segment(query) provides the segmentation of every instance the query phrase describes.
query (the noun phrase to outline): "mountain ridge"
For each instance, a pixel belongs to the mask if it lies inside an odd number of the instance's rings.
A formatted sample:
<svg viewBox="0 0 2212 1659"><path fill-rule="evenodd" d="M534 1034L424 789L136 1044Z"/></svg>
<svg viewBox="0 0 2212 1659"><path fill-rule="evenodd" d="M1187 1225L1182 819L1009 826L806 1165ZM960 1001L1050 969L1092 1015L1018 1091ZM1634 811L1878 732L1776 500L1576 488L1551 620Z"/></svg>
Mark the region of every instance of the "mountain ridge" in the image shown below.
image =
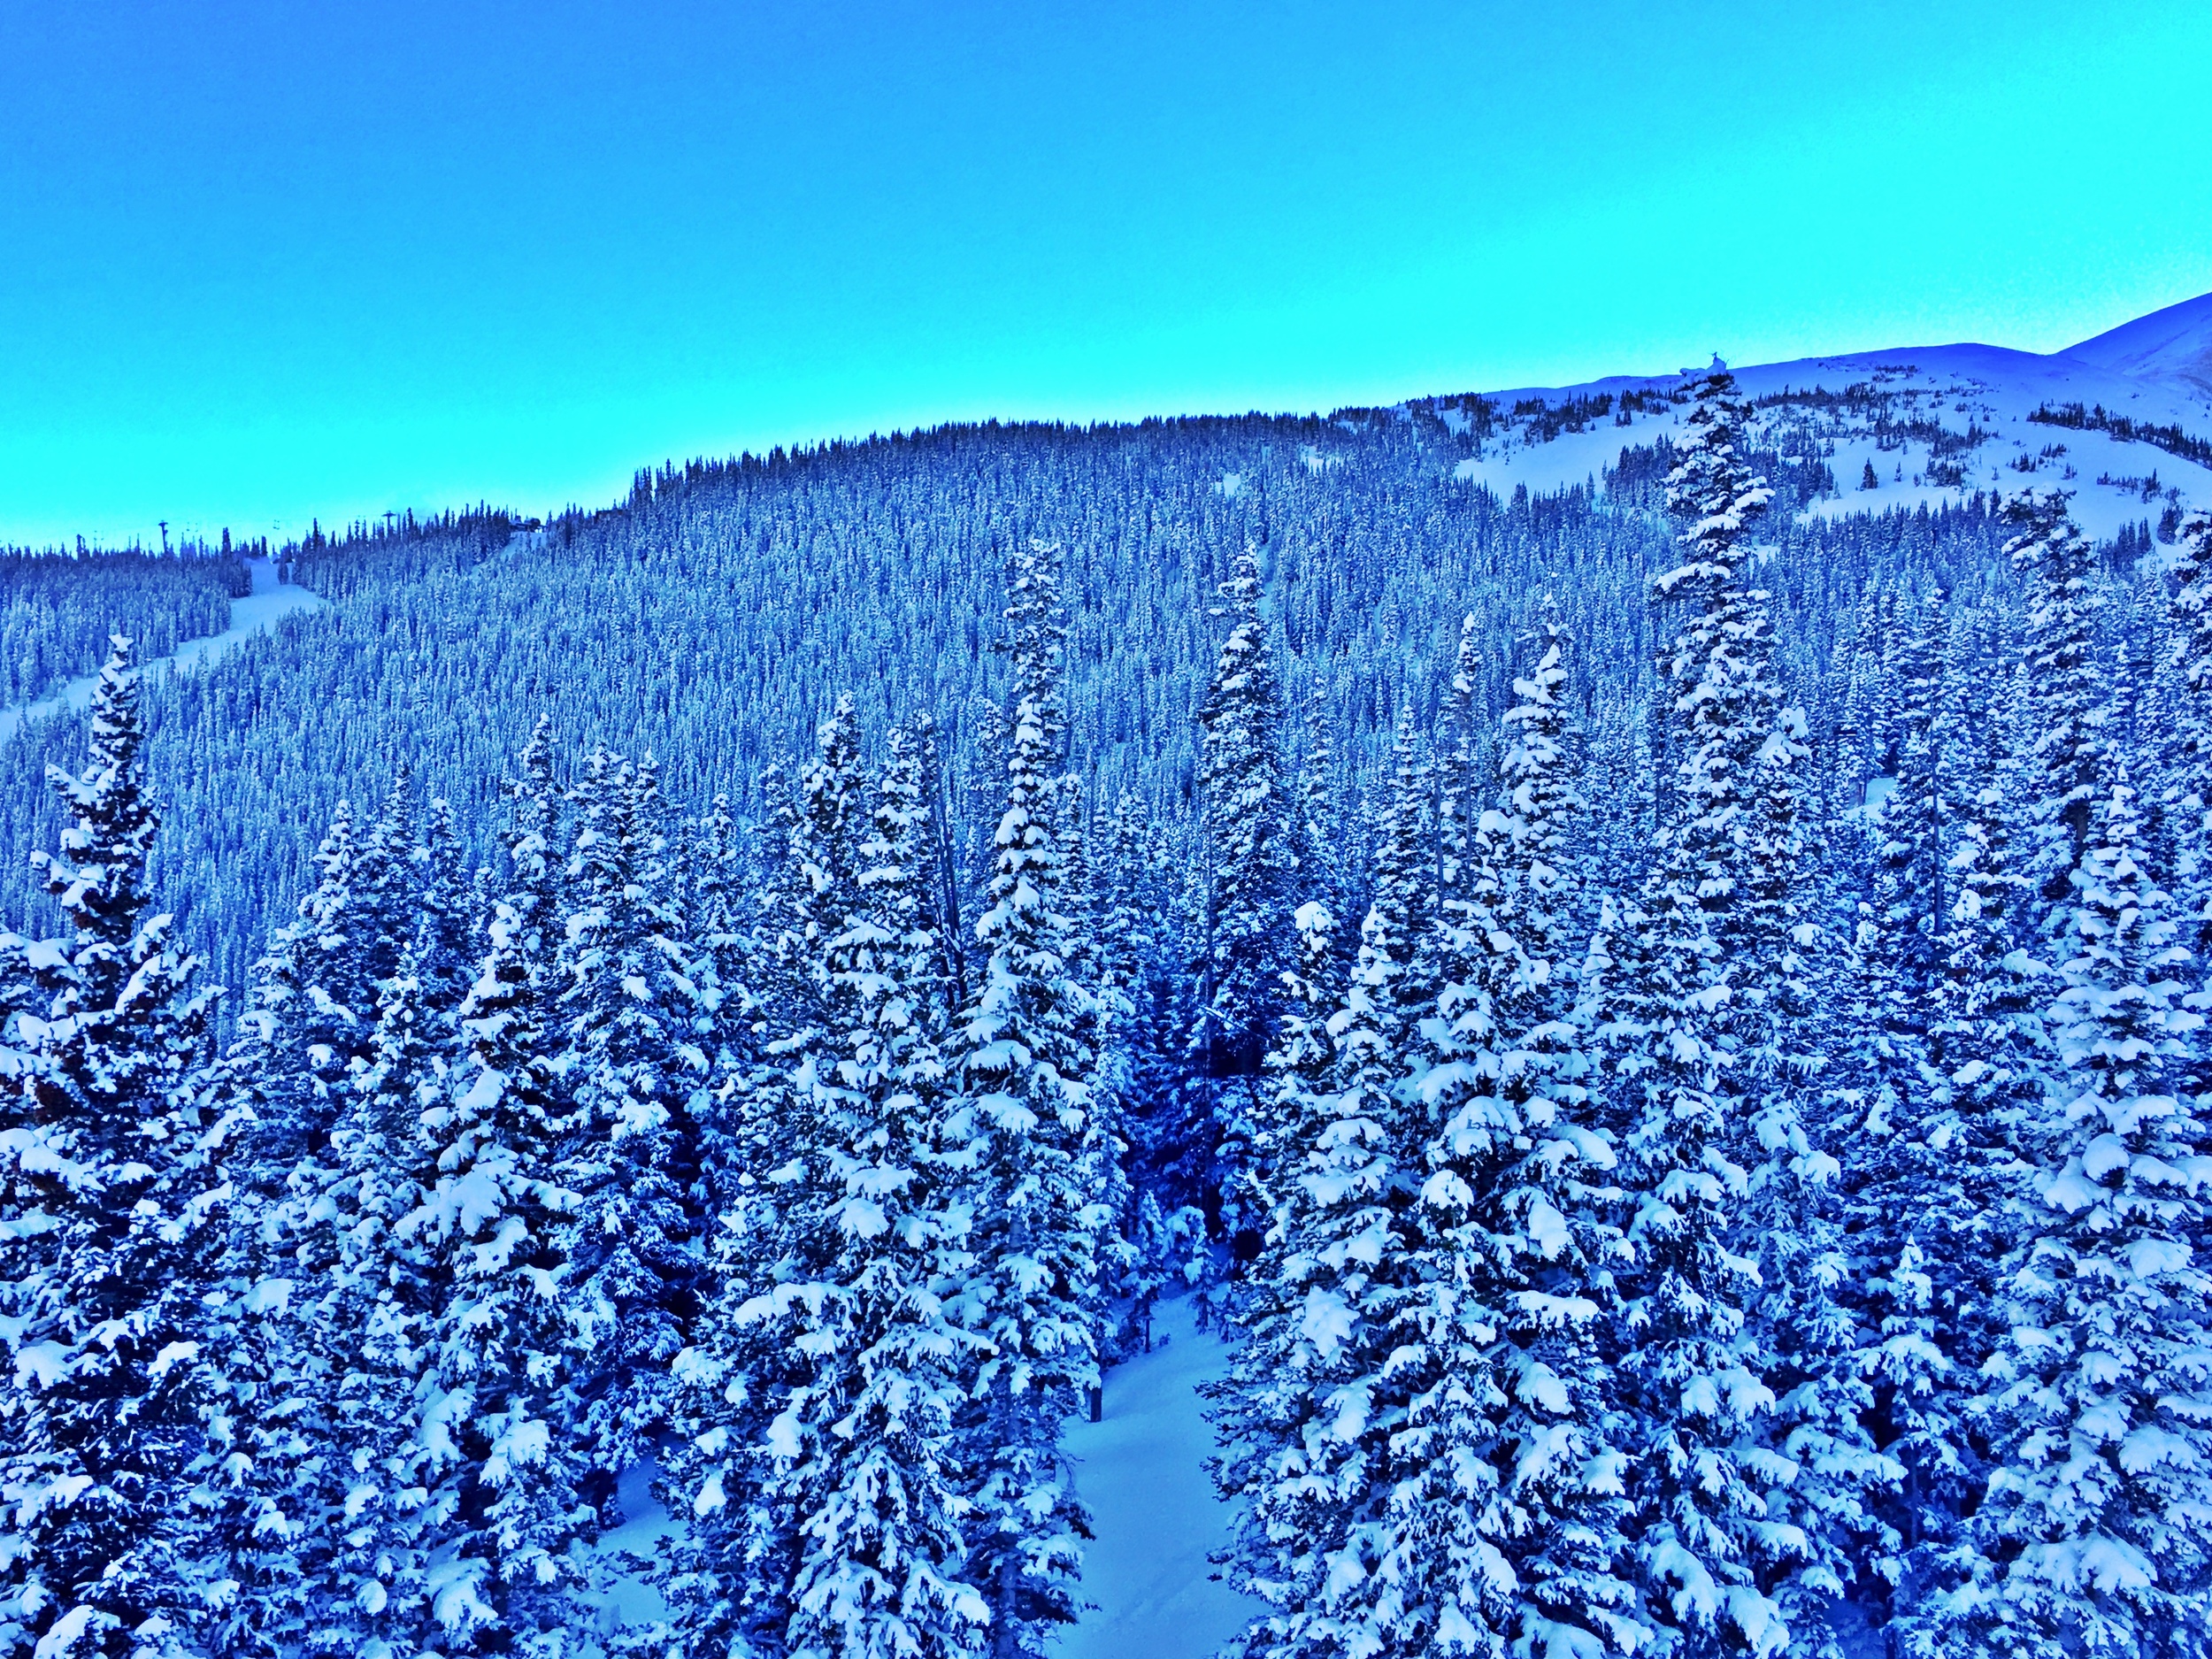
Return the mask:
<svg viewBox="0 0 2212 1659"><path fill-rule="evenodd" d="M1838 492L1807 510L1821 516L1961 504L1975 495L2038 482L2073 492L2076 516L2093 535L2109 539L2147 525L2169 530L2191 508L2212 507L2212 293L2164 308L2057 352L2045 354L1972 342L1823 355L1734 368L1740 388L1763 406L1757 430L1801 460L1816 455L1835 473ZM1510 494L1554 490L1603 477L1624 448L1657 442L1678 427L1683 373L1609 376L1566 387L1522 387L1406 403L1449 415L1479 398L1497 432L1455 466L1455 475ZM1603 410L1561 423L1555 412L1579 402Z"/></svg>
<svg viewBox="0 0 2212 1659"><path fill-rule="evenodd" d="M2212 293L2207 293L2142 316L2066 349L2061 355L2131 375L2177 384L2197 393L2212 395Z"/></svg>

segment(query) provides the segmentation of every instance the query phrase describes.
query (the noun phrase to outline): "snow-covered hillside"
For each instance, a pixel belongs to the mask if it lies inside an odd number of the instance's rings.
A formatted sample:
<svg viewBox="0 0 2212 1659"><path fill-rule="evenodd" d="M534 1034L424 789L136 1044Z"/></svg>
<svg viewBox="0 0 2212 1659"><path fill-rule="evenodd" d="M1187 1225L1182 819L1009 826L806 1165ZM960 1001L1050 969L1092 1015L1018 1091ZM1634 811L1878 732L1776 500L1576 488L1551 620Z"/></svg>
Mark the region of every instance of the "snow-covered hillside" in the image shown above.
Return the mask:
<svg viewBox="0 0 2212 1659"><path fill-rule="evenodd" d="M2062 355L2133 379L2160 382L2212 407L2212 295L2204 295L2139 318L2068 349Z"/></svg>
<svg viewBox="0 0 2212 1659"><path fill-rule="evenodd" d="M1738 368L1739 384L1757 403L1756 430L1787 455L1825 461L1839 491L1809 510L1825 516L1960 502L1973 495L2043 481L2075 491L2075 516L2093 535L2108 538L2143 522L2170 526L2188 506L2212 503L2212 294L2162 311L2049 357L1974 343L1901 348ZM1509 495L1518 486L1534 493L1601 478L1624 449L1677 434L1685 407L1671 397L1681 378L1619 376L1569 388L1517 388L1482 395L1498 425L1456 472ZM1419 404L1463 432L1469 399L1443 399Z"/></svg>
<svg viewBox="0 0 2212 1659"><path fill-rule="evenodd" d="M227 626L220 632L181 641L172 655L146 661L142 671L158 677L180 670L211 668L219 664L247 639L291 615L324 607L323 599L296 585L280 583L273 560L265 557L246 561L252 585L249 595L231 601ZM100 675L92 672L72 680L53 695L19 708L0 709L0 742L8 739L27 721L37 721L65 711L81 711L88 706Z"/></svg>

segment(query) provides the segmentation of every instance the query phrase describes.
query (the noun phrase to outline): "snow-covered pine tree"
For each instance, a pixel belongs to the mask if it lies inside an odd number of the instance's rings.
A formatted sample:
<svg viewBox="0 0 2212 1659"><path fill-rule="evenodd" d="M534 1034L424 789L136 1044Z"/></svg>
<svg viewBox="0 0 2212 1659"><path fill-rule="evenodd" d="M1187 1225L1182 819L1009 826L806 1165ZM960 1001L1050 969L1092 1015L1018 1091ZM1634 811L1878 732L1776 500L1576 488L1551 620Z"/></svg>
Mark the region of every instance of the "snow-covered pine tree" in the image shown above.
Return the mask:
<svg viewBox="0 0 2212 1659"><path fill-rule="evenodd" d="M248 1119L238 1202L233 1208L216 1330L227 1353L225 1409L211 1419L224 1455L218 1524L238 1587L217 1633L239 1652L278 1653L302 1640L316 1615L313 1596L324 1575L318 1544L331 1430L316 1408L336 1386L295 1306L294 1294L329 1269L327 1233L307 1217L330 1179L328 1136L347 1100L346 1064L355 1044L364 987L358 984L352 891L359 855L350 806L341 799L314 857L319 879L292 922L273 931L254 968L250 1002L225 1065L233 1098Z"/></svg>
<svg viewBox="0 0 2212 1659"><path fill-rule="evenodd" d="M199 964L171 943L172 917L153 910L146 865L160 822L147 780L144 723L127 641L118 635L92 695L88 760L81 775L50 774L67 821L59 852L32 854L72 935L24 951L36 998L14 1014L21 1108L0 1125L0 1304L11 1358L0 1421L0 1653L171 1655L191 1653L228 1573L205 1527L204 1446L222 1393L206 1310L230 1189L222 1168L234 1122L210 1062L208 1025L214 992L192 988Z"/></svg>
<svg viewBox="0 0 2212 1659"><path fill-rule="evenodd" d="M1135 1190L1127 1172L1126 1072L1119 1053L1120 1028L1134 1007L1109 969L1102 932L1106 910L1092 871L1083 780L1072 772L1062 777L1055 808L1055 836L1064 900L1060 909L1070 942L1066 970L1087 994L1087 1012L1078 1021L1078 1041L1090 1056L1089 1112L1080 1189L1104 1220L1098 1232L1094 1268L1090 1282L1093 1319L1104 1358L1117 1357L1117 1333L1110 1307L1118 1286L1137 1259L1126 1229L1135 1211Z"/></svg>
<svg viewBox="0 0 2212 1659"><path fill-rule="evenodd" d="M588 774L597 795L580 815L576 852L571 857L572 902L558 964L565 1072L573 1104L557 1175L579 1202L562 1249L580 1325L578 1386L594 1474L587 1493L604 1514L623 1470L637 1460L670 1414L665 1396L670 1364L686 1345L700 1289L689 1210L700 1162L690 1100L712 1064L698 1041L699 993L673 894L657 768L649 757L634 767L601 751Z"/></svg>
<svg viewBox="0 0 2212 1659"><path fill-rule="evenodd" d="M1947 733L1940 717L1947 687L1945 664L1950 633L1943 594L1932 589L1906 614L1895 660L1899 687L1896 785L1883 804L1880 821L1886 836L1883 856L1898 874L1897 914L1893 926L1909 1002L1924 1006L1934 977L1946 903L1944 866L1948 833L1940 747Z"/></svg>
<svg viewBox="0 0 2212 1659"><path fill-rule="evenodd" d="M1193 943L1198 931L1189 885L1178 879L1186 868L1171 831L1141 816L1133 798L1127 843L1117 842L1111 863L1117 914L1125 918L1130 966L1129 1072L1125 1123L1132 1146L1128 1160L1133 1179L1168 1212L1202 1204L1211 1170L1213 1132L1205 1094L1187 1062L1190 1034L1199 1023L1195 1007L1202 977L1191 966L1202 953Z"/></svg>
<svg viewBox="0 0 2212 1659"><path fill-rule="evenodd" d="M832 1018L821 1053L807 1055L793 1084L815 1101L808 1118L824 1134L782 1195L787 1214L815 1248L795 1255L788 1273L737 1315L795 1358L792 1377L778 1389L766 1437L764 1502L795 1519L798 1535L782 1640L789 1655L833 1659L894 1655L943 1659L982 1652L990 1610L964 1575L963 1509L953 1458L953 1432L970 1343L940 1296L949 1266L956 1273L964 1219L937 1147L947 1082L941 1048L941 949L928 924L934 882L934 844L914 733L894 728L867 836L856 851L857 907L839 929L817 940Z"/></svg>
<svg viewBox="0 0 2212 1659"><path fill-rule="evenodd" d="M1774 994L1786 972L1795 882L1791 767L1802 755L1803 717L1785 707L1773 672L1765 595L1745 581L1748 526L1772 495L1745 457L1746 408L1724 372L1700 380L1669 480L1669 507L1683 523L1680 565L1654 580L1655 595L1690 610L1659 662L1671 730L1664 747L1680 766L1638 905L1624 917L1610 1035L1619 1044L1614 1087L1629 1128L1622 1165L1632 1261L1620 1274L1613 1401L1631 1458L1629 1574L1663 1650L1735 1641L1761 1656L1785 1651L1793 1638L1778 1596L1808 1540L1774 1512L1795 1467L1771 1445L1778 1358L1757 1309L1760 1284L1750 1227L1754 1119L1774 1110L1783 1087Z"/></svg>
<svg viewBox="0 0 2212 1659"><path fill-rule="evenodd" d="M675 1635L690 1651L779 1653L794 1626L793 1594L807 1546L793 1485L776 1467L798 1462L773 1428L789 1402L811 1387L815 1356L787 1340L787 1320L770 1317L785 1286L820 1286L833 1271L843 1240L828 1189L831 1149L843 1145L834 1068L853 1051L863 976L841 970L837 947L864 918L862 849L868 840L869 804L850 697L841 695L817 730L817 754L792 785L781 772L768 780L771 818L749 957L757 1028L725 1048L717 1084L701 1106L716 1214L703 1248L710 1290L688 1344L674 1359L670 1412L680 1432L664 1450L664 1488L672 1509L691 1517L685 1532L664 1548L659 1577Z"/></svg>
<svg viewBox="0 0 2212 1659"><path fill-rule="evenodd" d="M1394 781L1377 840L1374 893L1349 985L1325 1029L1335 1062L1326 1091L1313 1087L1323 1059L1307 1012L1277 1051L1271 1115L1282 1122L1284 1194L1264 1254L1236 1309L1248 1333L1216 1398L1217 1485L1236 1509L1233 1542L1220 1558L1232 1582L1271 1609L1248 1625L1231 1649L1248 1659L1314 1659L1343 1652L1386 1653L1421 1632L1381 1569L1397 1542L1390 1501L1398 1471L1393 1445L1407 1415L1406 1385L1391 1371L1396 1326L1409 1302L1404 1216L1419 1182L1399 1090L1405 1067L1406 1011L1400 1003L1423 877L1419 765L1410 708L1400 718ZM1303 906L1299 913L1306 962L1326 951L1326 912ZM1310 971L1297 987L1302 1002L1314 995Z"/></svg>
<svg viewBox="0 0 2212 1659"><path fill-rule="evenodd" d="M920 799L926 817L933 880L924 913L939 945L938 994L948 1011L966 1005L971 966L964 923L964 894L952 823L949 815L943 749L937 721L928 710L912 712L907 722L918 758Z"/></svg>
<svg viewBox="0 0 2212 1659"><path fill-rule="evenodd" d="M1489 953L1489 910L1497 898L1496 873L1483 857L1475 834L1493 780L1484 777L1475 726L1475 701L1481 664L1475 615L1463 618L1453 675L1431 767L1436 787L1416 785L1421 796L1433 799L1435 814L1430 904L1418 902L1408 924L1414 940L1414 960L1401 995L1412 1016L1415 1071L1448 1062L1463 1049L1471 1053L1487 1047L1494 1032L1486 978L1479 965ZM1431 838L1417 831L1417 840L1426 844ZM1423 1024L1432 1014L1440 1023Z"/></svg>
<svg viewBox="0 0 2212 1659"><path fill-rule="evenodd" d="M2183 689L2174 699L2180 775L2173 781L2171 813L2175 862L2170 883L2184 928L2182 940L2200 964L2212 960L2212 511L2193 513L2181 526L2169 622L2172 635L2173 666L2179 672ZM2204 1085L2201 1070L2192 1079L2201 1092ZM2198 969L2200 995L2203 991L2204 968ZM2212 996L2192 1006L2212 1007Z"/></svg>
<svg viewBox="0 0 2212 1659"><path fill-rule="evenodd" d="M687 864L686 936L695 950L709 956L720 980L726 972L733 979L741 979L742 881L741 830L726 794L718 793L695 827L692 856Z"/></svg>
<svg viewBox="0 0 2212 1659"><path fill-rule="evenodd" d="M350 806L341 799L315 856L318 885L300 901L297 920L274 932L255 967L251 997L231 1062L255 1116L244 1184L269 1249L284 1251L288 1196L296 1171L319 1150L341 1101L346 1066L373 1018L373 986L366 981L350 913L358 851Z"/></svg>
<svg viewBox="0 0 2212 1659"><path fill-rule="evenodd" d="M541 714L518 758L518 776L503 783L502 793L510 803L505 847L508 866L500 895L514 916L511 947L526 952L534 967L549 969L557 946L561 920L556 905L559 864L555 849L559 830L561 795L555 782L551 743L552 718ZM490 949L488 935L476 963L480 969ZM490 916L480 922L480 931L488 932Z"/></svg>
<svg viewBox="0 0 2212 1659"><path fill-rule="evenodd" d="M1337 1360L1339 1332L1304 1328L1309 1277L1318 1265L1301 1256L1298 1240L1311 1242L1313 1216L1338 1200L1332 1189L1315 1201L1306 1191L1323 1125L1332 1122L1337 1062L1328 1024L1345 997L1332 987L1334 921L1324 904L1309 901L1294 913L1300 942L1299 966L1286 976L1284 1013L1277 1044L1268 1054L1268 1132L1263 1141L1278 1174L1262 1248L1232 1312L1245 1339L1233 1351L1228 1375L1202 1387L1222 1451L1212 1466L1221 1494L1240 1505L1236 1543L1217 1557L1233 1580L1279 1610L1245 1632L1238 1651L1265 1655L1287 1635L1317 1577L1305 1542L1317 1527L1333 1524L1332 1495L1315 1489L1297 1490L1294 1472L1304 1464L1305 1436L1321 1413L1313 1388L1316 1363ZM1303 1360L1296 1376L1285 1375L1281 1362L1294 1356ZM1328 1148L1339 1164L1350 1148Z"/></svg>
<svg viewBox="0 0 2212 1659"><path fill-rule="evenodd" d="M1113 1132L1122 1142L1118 1160L1125 1208L1116 1217L1119 1236L1134 1246L1140 1234L1141 1188L1135 1172L1145 1169L1150 1107L1143 1071L1149 1008L1156 971L1154 949L1155 920L1147 909L1147 859L1151 831L1141 803L1132 792L1123 791L1107 820L1098 886L1099 987L1105 1014L1098 1057L1098 1087L1113 1094ZM1135 1263L1117 1268L1101 1281L1125 1290Z"/></svg>
<svg viewBox="0 0 2212 1659"><path fill-rule="evenodd" d="M2038 934L2063 929L2070 900L2070 875L2087 845L2104 750L2104 697L2094 658L2093 616L2099 603L2090 545L2070 515L2067 492L2025 489L2007 500L2002 513L2013 531L2004 553L2027 588L2027 710L2033 743L2026 795L2034 808L2024 869L2042 901L2032 920Z"/></svg>
<svg viewBox="0 0 2212 1659"><path fill-rule="evenodd" d="M1830 1615L1861 1574L1870 1546L1886 1554L1897 1541L1872 1510L1873 1497L1898 1484L1902 1470L1878 1449L1870 1423L1875 1397L1860 1352L1860 1325L1852 1305L1856 1276L1864 1270L1847 1247L1840 1162L1828 1151L1827 1075L1836 1046L1828 1012L1849 965L1846 942L1819 919L1818 883L1809 858L1800 858L1787 944L1766 991L1778 1059L1752 1125L1759 1153L1742 1221L1762 1280L1751 1313L1776 1363L1766 1378L1778 1397L1763 1431L1780 1459L1766 1466L1769 1534L1784 1560L1768 1572L1773 1597L1792 1635L1792 1652L1837 1659L1841 1647ZM1855 1594L1860 1601L1879 1598L1871 1578Z"/></svg>
<svg viewBox="0 0 2212 1659"><path fill-rule="evenodd" d="M418 826L411 762L404 755L396 757L392 786L367 833L361 839L349 881L349 926L351 957L349 989L364 1002L357 1016L359 1029L348 1061L366 1056L374 1048L380 987L399 968L403 956L422 930L421 859L418 857Z"/></svg>
<svg viewBox="0 0 2212 1659"><path fill-rule="evenodd" d="M2045 1656L2200 1651L2212 1621L2212 1512L2204 1484L2212 1464L2212 1425L2201 1403L2212 1335L2212 1285L2199 1257L2208 1231L2202 1183L2212 1172L2212 1130L2172 1085L2199 1038L2202 1018L2183 1005L2186 956L2169 900L2142 861L2139 813L2123 767L2115 764L2071 878L2062 990L2048 1012L2060 1067L2049 1080L2047 1160L2034 1179L2030 1240L2008 1264L2000 1300L2009 1338L1984 1369L1992 1384L1983 1409L1993 1469L1970 1527L1990 1573L1956 1604L1962 1616L1946 1651Z"/></svg>
<svg viewBox="0 0 2212 1659"><path fill-rule="evenodd" d="M976 1000L962 1013L949 1055L956 1097L945 1127L946 1144L964 1171L960 1199L972 1213L968 1265L955 1294L956 1315L983 1356L970 1381L959 1456L968 1476L970 1577L988 1603L994 1659L1038 1655L1050 1629L1075 1617L1074 1586L1089 1525L1057 1455L1060 1423L1097 1379L1094 1288L1098 1241L1111 1213L1082 1187L1097 1129L1092 1106L1095 1059L1082 1037L1094 1018L1093 993L1071 976L1071 926L1053 824L1052 713L1059 698L1056 567L1048 550L1033 549L1013 561L1012 648L1017 667L1004 808L995 839L996 858L977 937L988 954Z"/></svg>
<svg viewBox="0 0 2212 1659"><path fill-rule="evenodd" d="M288 1185L319 1186L314 1164L346 1100L353 1069L365 1060L373 1040L379 985L395 971L420 920L413 851L411 774L403 758L383 807L365 833L357 834L349 806L341 800L317 856L318 887L301 902L299 919L273 936L256 977L255 1018L247 1034L253 1051L235 1056L241 1075L250 1070L257 1114L252 1186L269 1202Z"/></svg>
<svg viewBox="0 0 2212 1659"><path fill-rule="evenodd" d="M1387 1537L1370 1594L1387 1598L1392 1651L1597 1653L1634 1650L1644 1634L1617 1563L1626 1458L1610 1440L1600 1339L1618 1236L1610 1224L1612 1147L1587 1124L1587 1064L1574 1025L1569 964L1578 898L1566 839L1581 806L1566 748L1564 629L1553 620L1539 627L1529 672L1517 680L1499 770L1503 798L1474 818L1433 957L1451 977L1422 1028L1424 1056L1410 1077L1420 1197L1407 1214L1406 1294L1386 1370L1405 1406L1392 1440ZM1473 667L1464 644L1455 691L1466 702Z"/></svg>
<svg viewBox="0 0 2212 1659"><path fill-rule="evenodd" d="M1209 1185L1231 1203L1243 1184L1243 1171L1230 1167L1247 1136L1231 1132L1249 1115L1255 1079L1270 1044L1293 902L1292 880L1298 859L1283 764L1283 698L1273 657L1257 558L1249 549L1240 555L1220 591L1233 622L1199 714L1203 737L1199 771L1208 887L1201 1045L1204 1073L1217 1090L1217 1133L1224 1135L1223 1161ZM1233 1234L1248 1228L1248 1221L1231 1212L1222 1224Z"/></svg>
<svg viewBox="0 0 2212 1659"><path fill-rule="evenodd" d="M2185 667L2187 682L2194 690L2212 689L2212 510L2194 511L2180 528L2173 572L2175 588L2170 609L2179 636L2176 642L2176 653ZM2192 733L2193 747L2200 750L2207 741L2202 733Z"/></svg>
<svg viewBox="0 0 2212 1659"><path fill-rule="evenodd" d="M1861 1363L1877 1391L1869 1418L1904 1478L1877 1510L1897 1540L1893 1557L1877 1565L1888 1587L1886 1627L1897 1651L1909 1659L1935 1659L1950 1650L1955 1622L1989 1571L1966 1525L1987 1483L1986 1440L1978 1414L1983 1365L2003 1340L1994 1291L2022 1215L2015 1198L2025 1171L2016 1149L2037 1097L2043 1063L2037 987L2015 944L2016 926L2032 895L2015 861L2016 754L1998 710L2008 699L1969 652L1948 679L1937 724L1953 841L1945 872L1949 900L1915 1079L1908 1078L1865 1129L1884 1144L1856 1185L1850 1201L1863 1243L1868 1331Z"/></svg>
<svg viewBox="0 0 2212 1659"><path fill-rule="evenodd" d="M595 1518L582 1491L587 1466L577 1424L575 1347L578 1316L563 1248L579 1200L557 1179L556 1164L568 1134L567 1104L557 1074L551 961L550 762L542 720L524 756L509 838L510 880L488 927L488 950L457 1017L464 1048L444 1094L420 1115L437 1173L419 1208L398 1225L420 1238L426 1273L444 1292L428 1337L417 1421L424 1460L426 1588L433 1621L460 1652L506 1649L549 1659L565 1652L586 1619L578 1597L590 1573L581 1545Z"/></svg>
<svg viewBox="0 0 2212 1659"><path fill-rule="evenodd" d="M445 797L434 797L429 801L422 839L413 852L421 910L422 956L418 970L427 1004L449 1015L465 994L484 944L476 930L483 918L478 912L475 879L454 823L452 809Z"/></svg>
<svg viewBox="0 0 2212 1659"><path fill-rule="evenodd" d="M434 949L426 929L383 985L371 1057L330 1137L328 1184L303 1217L303 1226L328 1236L317 1253L329 1269L300 1286L288 1348L299 1377L313 1397L304 1418L326 1442L303 1467L311 1497L302 1536L288 1540L308 1603L302 1645L307 1653L407 1653L438 1642L425 1597L429 1559L424 1507L432 1439L419 1432L430 1342L442 1302L418 1222L438 1177L422 1118L446 1094L452 1016L426 968Z"/></svg>
<svg viewBox="0 0 2212 1659"><path fill-rule="evenodd" d="M1335 914L1340 906L1341 829L1336 794L1339 767L1333 719L1329 704L1329 687L1317 683L1308 701L1306 721L1306 747L1299 777L1297 836L1298 874L1295 890L1309 902L1321 902Z"/></svg>

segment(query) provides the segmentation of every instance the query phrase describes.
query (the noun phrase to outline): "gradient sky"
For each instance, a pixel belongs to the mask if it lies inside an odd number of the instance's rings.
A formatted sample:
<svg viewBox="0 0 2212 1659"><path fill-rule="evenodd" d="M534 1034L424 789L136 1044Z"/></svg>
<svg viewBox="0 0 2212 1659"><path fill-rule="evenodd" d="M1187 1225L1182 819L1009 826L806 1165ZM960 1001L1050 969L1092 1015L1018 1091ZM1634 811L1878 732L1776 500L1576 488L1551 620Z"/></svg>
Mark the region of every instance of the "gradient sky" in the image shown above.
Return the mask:
<svg viewBox="0 0 2212 1659"><path fill-rule="evenodd" d="M0 2L0 541L154 538L153 522L253 534L485 498L532 510L611 500L641 463L965 418L1292 410L1676 367L1716 349L1738 361L1968 338L2047 350L2212 287L2212 175L2202 110L2212 13L2205 0L2123 4L721 4L195 0L175 4Z"/></svg>

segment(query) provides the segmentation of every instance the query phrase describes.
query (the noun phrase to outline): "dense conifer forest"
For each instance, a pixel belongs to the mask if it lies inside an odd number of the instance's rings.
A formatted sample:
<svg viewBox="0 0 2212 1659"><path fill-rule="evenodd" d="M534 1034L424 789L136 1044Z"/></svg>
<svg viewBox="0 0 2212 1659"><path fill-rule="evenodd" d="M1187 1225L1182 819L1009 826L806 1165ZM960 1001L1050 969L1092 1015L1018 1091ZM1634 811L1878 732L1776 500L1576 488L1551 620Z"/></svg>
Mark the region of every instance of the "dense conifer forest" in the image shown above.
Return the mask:
<svg viewBox="0 0 2212 1659"><path fill-rule="evenodd" d="M327 599L202 675L138 675L243 564L67 561L65 601L9 588L13 700L84 671L84 616L116 631L88 714L30 721L1 745L0 1017L0 1655L1018 1659L1082 1617L1087 1515L1059 1440L1169 1294L1195 1298L1234 1357L1205 1401L1235 1532L1218 1568L1254 1606L1238 1658L2202 1655L2212 1647L2212 518L2093 542L2048 477L1933 510L1833 515L1831 458L1715 369L1655 393L1681 422L1578 486L1502 497L1454 469L1493 426L1582 432L1616 406L1442 402L1320 419L964 428L644 472L619 506L530 522L487 509L277 549L286 575ZM640 1479L675 1520L647 1555L604 1547ZM650 1587L650 1616L618 1616L614 1578Z"/></svg>

